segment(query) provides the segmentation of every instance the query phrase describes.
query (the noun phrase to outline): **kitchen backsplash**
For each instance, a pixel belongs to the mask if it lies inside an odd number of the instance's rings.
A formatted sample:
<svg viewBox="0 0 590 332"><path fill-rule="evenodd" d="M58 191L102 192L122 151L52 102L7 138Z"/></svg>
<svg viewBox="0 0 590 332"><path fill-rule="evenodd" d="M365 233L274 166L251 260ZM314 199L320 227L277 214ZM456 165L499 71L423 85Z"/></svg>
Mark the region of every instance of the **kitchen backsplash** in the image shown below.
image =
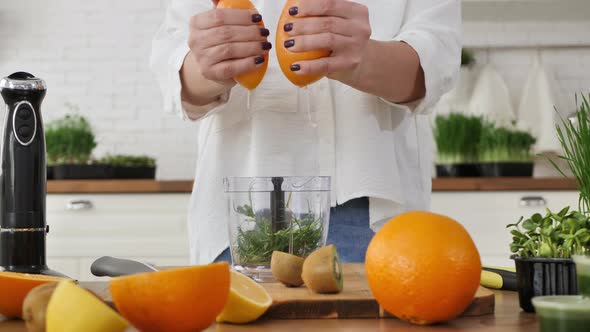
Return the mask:
<svg viewBox="0 0 590 332"><path fill-rule="evenodd" d="M0 3L0 75L4 76L16 70L26 70L46 79L49 87L47 98L43 105L45 122L76 109L90 120L95 130L99 144L95 154L118 153L149 154L159 159L158 179L185 179L194 176L196 126L173 115L163 113L159 91L148 66L151 39L163 16L168 0L105 0L101 1L57 0L19 0ZM549 22L526 22L493 20L495 22L464 22L464 45L474 47L478 64L492 63L504 78L510 90L512 100L516 109L534 54L539 53L546 68L556 79L558 106L563 113L574 111L574 92L590 92L590 25L589 21Z"/></svg>

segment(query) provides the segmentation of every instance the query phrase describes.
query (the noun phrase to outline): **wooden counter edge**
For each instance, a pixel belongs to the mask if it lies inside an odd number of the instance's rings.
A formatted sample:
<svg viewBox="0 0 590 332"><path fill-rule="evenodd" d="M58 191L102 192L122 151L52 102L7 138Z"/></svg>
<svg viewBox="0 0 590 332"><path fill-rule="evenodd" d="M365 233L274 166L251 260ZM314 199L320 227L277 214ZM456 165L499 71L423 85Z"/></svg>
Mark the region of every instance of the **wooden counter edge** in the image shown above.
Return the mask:
<svg viewBox="0 0 590 332"><path fill-rule="evenodd" d="M432 182L434 192L445 191L519 191L542 190L552 191L577 190L576 180L569 178L538 178L504 177L500 178L435 178Z"/></svg>
<svg viewBox="0 0 590 332"><path fill-rule="evenodd" d="M191 193L193 186L193 180L168 180L164 181L152 180L49 180L47 184L47 192L53 194L99 193ZM462 191L510 191L551 190L577 190L575 179L557 178L434 178L432 182L433 192Z"/></svg>
<svg viewBox="0 0 590 332"><path fill-rule="evenodd" d="M47 183L47 192L55 194L90 193L189 193L192 191L193 181L182 181L184 180L170 181L142 180L49 180Z"/></svg>

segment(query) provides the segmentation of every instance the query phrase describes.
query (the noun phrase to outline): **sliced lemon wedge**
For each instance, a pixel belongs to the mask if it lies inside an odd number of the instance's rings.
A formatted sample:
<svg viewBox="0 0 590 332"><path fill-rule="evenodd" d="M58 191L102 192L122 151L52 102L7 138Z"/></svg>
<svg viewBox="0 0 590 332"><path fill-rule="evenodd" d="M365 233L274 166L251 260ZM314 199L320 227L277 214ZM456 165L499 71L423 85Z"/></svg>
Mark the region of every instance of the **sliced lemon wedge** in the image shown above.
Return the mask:
<svg viewBox="0 0 590 332"><path fill-rule="evenodd" d="M223 322L234 323L248 323L256 320L266 312L272 303L272 298L264 288L256 282L248 277L236 271L231 271L230 277L231 285L229 297L227 302L223 310L218 316L216 320L219 323Z"/></svg>
<svg viewBox="0 0 590 332"><path fill-rule="evenodd" d="M81 331L88 332L124 332L130 325L128 322L106 304L93 294L70 281L63 281L58 284L49 302L46 312L46 328L47 332L77 332Z"/></svg>

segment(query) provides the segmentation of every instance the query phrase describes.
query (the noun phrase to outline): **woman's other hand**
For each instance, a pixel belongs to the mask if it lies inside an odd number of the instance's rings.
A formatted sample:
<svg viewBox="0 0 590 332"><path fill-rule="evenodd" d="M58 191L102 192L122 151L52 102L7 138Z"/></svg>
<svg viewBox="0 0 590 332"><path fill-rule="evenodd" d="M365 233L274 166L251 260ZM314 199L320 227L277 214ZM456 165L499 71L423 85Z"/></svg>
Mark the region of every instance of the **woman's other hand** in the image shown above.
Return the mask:
<svg viewBox="0 0 590 332"><path fill-rule="evenodd" d="M292 38L285 41L285 45L291 52L301 52L322 49L331 50L331 56L313 60L294 63L292 69L302 75L324 74L331 78L341 80L350 79L362 62L365 49L370 39L371 33L368 8L361 4L346 0L301 0L299 3L289 9L289 13L296 19L279 28L285 30Z"/></svg>

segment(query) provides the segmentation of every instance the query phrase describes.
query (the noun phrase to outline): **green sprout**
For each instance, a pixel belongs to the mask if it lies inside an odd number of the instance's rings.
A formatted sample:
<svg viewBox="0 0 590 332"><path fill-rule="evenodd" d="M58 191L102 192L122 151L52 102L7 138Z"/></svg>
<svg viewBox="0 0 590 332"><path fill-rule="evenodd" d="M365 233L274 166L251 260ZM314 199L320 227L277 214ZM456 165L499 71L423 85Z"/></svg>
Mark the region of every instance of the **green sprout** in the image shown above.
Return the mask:
<svg viewBox="0 0 590 332"><path fill-rule="evenodd" d="M517 223L506 225L511 229L512 239L510 246L511 252L516 253L522 258L531 257L556 258L569 258L573 255L585 255L590 253L590 218L583 214L577 211L570 212L568 206L557 213L553 213L547 208L545 216L537 213L525 220L522 216Z"/></svg>
<svg viewBox="0 0 590 332"><path fill-rule="evenodd" d="M479 143L479 160L482 162L528 162L532 161L534 156L532 150L536 140L532 135L527 132L499 127L487 122L483 127Z"/></svg>
<svg viewBox="0 0 590 332"><path fill-rule="evenodd" d="M478 143L482 128L482 121L481 117L464 115L459 113L453 113L444 116L440 115L435 118L435 128L434 133L438 154L438 164L471 163L477 162L478 154Z"/></svg>
<svg viewBox="0 0 590 332"><path fill-rule="evenodd" d="M589 99L582 95L582 101L576 116L576 121L571 121L562 117L561 118L562 127L556 126L558 137L563 150L563 155L559 157L566 161L568 166L576 180L579 192L579 211L585 214L590 213L590 108ZM548 158L554 167L565 177L568 177L555 162ZM578 104L578 100L576 95L576 104Z"/></svg>

